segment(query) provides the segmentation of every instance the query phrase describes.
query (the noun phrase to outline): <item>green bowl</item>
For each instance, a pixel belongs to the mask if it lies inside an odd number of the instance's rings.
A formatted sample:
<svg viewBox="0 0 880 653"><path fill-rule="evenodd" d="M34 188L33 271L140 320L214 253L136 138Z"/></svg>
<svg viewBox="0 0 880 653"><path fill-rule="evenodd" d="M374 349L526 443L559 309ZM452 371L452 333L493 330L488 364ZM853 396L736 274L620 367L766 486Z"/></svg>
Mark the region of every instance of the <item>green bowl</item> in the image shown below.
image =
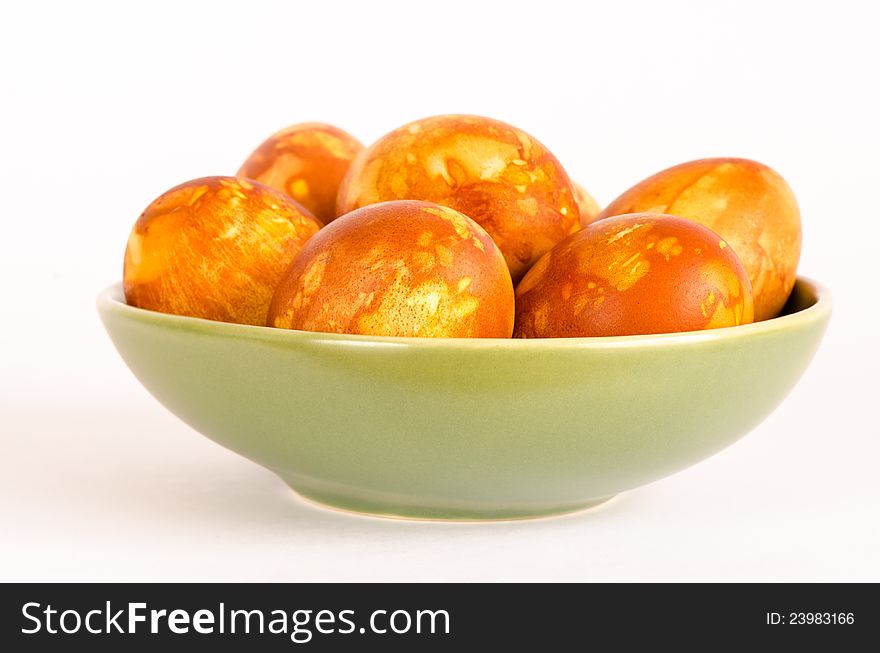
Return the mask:
<svg viewBox="0 0 880 653"><path fill-rule="evenodd" d="M295 331L222 323L143 310L125 305L120 285L109 287L98 299L99 313L119 353L143 385L174 414L212 440L274 471L300 495L337 508L389 516L441 519L512 519L563 513L596 505L621 492L670 475L716 453L754 428L782 401L809 364L830 318L830 296L820 285L800 277L783 316L755 324L706 331L643 336L555 339L443 339L358 336Z"/></svg>

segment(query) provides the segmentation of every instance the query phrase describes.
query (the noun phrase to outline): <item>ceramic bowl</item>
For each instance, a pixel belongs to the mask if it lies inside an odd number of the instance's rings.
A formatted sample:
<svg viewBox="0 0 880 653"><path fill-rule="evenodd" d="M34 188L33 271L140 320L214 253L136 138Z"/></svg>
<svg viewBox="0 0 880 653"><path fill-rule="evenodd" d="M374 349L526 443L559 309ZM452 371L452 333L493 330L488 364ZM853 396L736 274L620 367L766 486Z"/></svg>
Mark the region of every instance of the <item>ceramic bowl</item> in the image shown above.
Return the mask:
<svg viewBox="0 0 880 653"><path fill-rule="evenodd" d="M830 318L830 294L816 283L800 277L783 316L755 324L706 331L643 336L557 339L442 339L357 336L271 329L164 314L126 306L120 284L108 288L98 299L99 313L118 351L142 384L167 408L206 437L272 470L302 496L334 507L389 516L444 519L509 519L562 513L596 505L621 492L660 479L711 456L750 431L782 401L809 364Z"/></svg>

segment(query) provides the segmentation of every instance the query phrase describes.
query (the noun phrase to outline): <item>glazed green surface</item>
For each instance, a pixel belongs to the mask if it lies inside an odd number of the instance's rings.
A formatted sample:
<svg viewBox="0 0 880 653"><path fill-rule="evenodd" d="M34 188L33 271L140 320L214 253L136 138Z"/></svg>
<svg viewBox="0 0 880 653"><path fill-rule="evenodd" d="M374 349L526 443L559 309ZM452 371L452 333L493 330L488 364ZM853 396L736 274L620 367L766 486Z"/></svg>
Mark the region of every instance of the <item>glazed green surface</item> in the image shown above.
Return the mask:
<svg viewBox="0 0 880 653"><path fill-rule="evenodd" d="M831 315L828 292L801 277L789 305L790 315L751 325L693 333L582 339L480 340L371 337L290 331L222 323L157 313L126 306L119 285L107 289L97 300L102 320L123 359L147 389L171 411L205 436L273 470L306 497L350 510L410 517L452 519L516 518L563 512L593 505L613 495L674 473L715 453L751 430L783 400L810 362Z"/></svg>

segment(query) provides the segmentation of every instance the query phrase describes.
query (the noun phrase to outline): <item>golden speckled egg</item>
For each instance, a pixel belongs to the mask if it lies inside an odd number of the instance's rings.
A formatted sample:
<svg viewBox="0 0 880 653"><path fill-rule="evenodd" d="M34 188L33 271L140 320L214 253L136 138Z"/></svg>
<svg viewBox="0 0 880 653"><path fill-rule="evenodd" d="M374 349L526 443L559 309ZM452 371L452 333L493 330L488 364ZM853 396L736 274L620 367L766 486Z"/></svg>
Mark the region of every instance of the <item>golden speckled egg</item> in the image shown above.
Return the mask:
<svg viewBox="0 0 880 653"><path fill-rule="evenodd" d="M710 229L682 218L655 214L632 214L597 221L556 246L529 271L516 289L516 337L526 338L631 335L701 330L752 323L754 315L751 289L746 272L731 247Z"/></svg>
<svg viewBox="0 0 880 653"><path fill-rule="evenodd" d="M335 203L340 183L355 156L363 149L363 145L355 138L339 128L324 123L304 123L291 126L272 135L251 154L238 171L237 175L258 181L285 193L301 204L326 225L336 217Z"/></svg>
<svg viewBox="0 0 880 653"><path fill-rule="evenodd" d="M791 189L781 176L765 165L745 159L727 158L714 158L689 162L662 171L633 186L605 208L598 219L633 212L654 212L671 214L692 220L710 228L724 238L738 255L749 275L754 295L756 320L762 320L778 316L794 286L801 247L801 225L799 209Z"/></svg>
<svg viewBox="0 0 880 653"><path fill-rule="evenodd" d="M596 200L579 184L573 182L574 195L579 212L580 225L584 227L595 221L601 212L601 208Z"/></svg>
<svg viewBox="0 0 880 653"><path fill-rule="evenodd" d="M130 305L162 312L243 324L264 325L270 300L281 276L305 242L320 229L320 224L304 209L285 195L264 185L233 177L207 177L188 182L171 189L152 202L138 219L131 232L125 253L123 277L126 300Z"/></svg>
<svg viewBox="0 0 880 653"><path fill-rule="evenodd" d="M341 214L376 202L399 199L427 200L453 208L472 218L488 232L501 250L516 282L543 253L579 228L579 214L569 179L559 162L540 142L522 131L502 122L478 116L445 115L423 119L404 126L379 139L356 158L343 181L337 201L337 213Z"/></svg>
<svg viewBox="0 0 880 653"><path fill-rule="evenodd" d="M307 243L286 273L273 298L267 324L275 327L313 331L394 336L442 337L510 337L513 328L514 292L503 256L489 235L469 217L449 208L423 201L387 201L355 210L329 224Z"/></svg>

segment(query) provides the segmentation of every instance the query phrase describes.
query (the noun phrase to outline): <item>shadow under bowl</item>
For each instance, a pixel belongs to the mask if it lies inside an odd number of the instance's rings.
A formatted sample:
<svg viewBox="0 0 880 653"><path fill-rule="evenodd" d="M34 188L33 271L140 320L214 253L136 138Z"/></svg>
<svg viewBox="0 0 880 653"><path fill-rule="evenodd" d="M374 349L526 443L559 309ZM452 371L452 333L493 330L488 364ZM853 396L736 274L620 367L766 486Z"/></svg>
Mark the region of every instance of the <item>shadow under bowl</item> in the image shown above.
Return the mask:
<svg viewBox="0 0 880 653"><path fill-rule="evenodd" d="M149 311L126 305L120 283L107 289L98 298L99 315L121 356L143 385L171 412L212 440L276 472L301 496L339 508L388 516L435 519L514 519L562 513L597 505L620 492L660 479L711 456L753 429L784 399L811 361L830 318L830 293L814 282L800 277L783 315L765 322L706 331L642 336L552 339L445 339L376 337L294 331L225 323Z"/></svg>

